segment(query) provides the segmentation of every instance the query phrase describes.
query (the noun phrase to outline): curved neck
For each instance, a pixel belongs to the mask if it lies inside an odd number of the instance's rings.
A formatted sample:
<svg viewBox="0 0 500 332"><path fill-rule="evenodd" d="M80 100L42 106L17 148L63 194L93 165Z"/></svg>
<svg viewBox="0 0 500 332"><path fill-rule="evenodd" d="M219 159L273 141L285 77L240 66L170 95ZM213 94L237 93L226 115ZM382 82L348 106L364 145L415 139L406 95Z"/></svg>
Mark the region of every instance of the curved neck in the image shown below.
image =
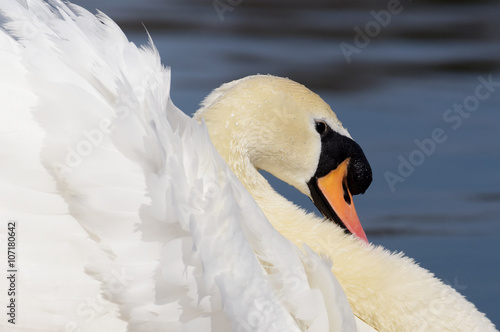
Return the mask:
<svg viewBox="0 0 500 332"><path fill-rule="evenodd" d="M238 178L252 195L274 228L300 248L304 243L314 251L332 260L334 264L332 270L345 292L355 315L377 329L395 331L420 329L423 322L435 327L435 331L447 329L469 331L481 325L485 331L495 331L490 321L486 318L461 296L411 260L399 254L394 255L380 248L366 245L352 236L346 235L340 227L301 209L276 192L251 162L251 153L243 146L237 145L228 137L213 136L213 141L216 147ZM430 310L429 303L441 309L437 312ZM445 317L456 317L449 320Z"/></svg>
<svg viewBox="0 0 500 332"><path fill-rule="evenodd" d="M211 138L216 148L238 178L250 193L271 223L280 233L285 234L287 230L294 229L301 226L297 222L308 214L305 210L301 209L276 191L252 163L252 152L238 140L220 135L213 135L216 137Z"/></svg>

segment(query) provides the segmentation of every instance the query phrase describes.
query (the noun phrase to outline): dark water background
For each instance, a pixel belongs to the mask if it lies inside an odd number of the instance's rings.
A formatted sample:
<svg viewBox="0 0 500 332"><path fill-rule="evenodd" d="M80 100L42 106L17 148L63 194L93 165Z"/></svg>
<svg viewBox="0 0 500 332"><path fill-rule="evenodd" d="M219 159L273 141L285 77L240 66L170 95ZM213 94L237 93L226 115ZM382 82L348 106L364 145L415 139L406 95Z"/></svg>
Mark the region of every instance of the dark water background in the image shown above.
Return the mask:
<svg viewBox="0 0 500 332"><path fill-rule="evenodd" d="M177 106L189 114L195 111L200 101L214 88L225 82L255 73L285 76L304 84L322 96L329 104L365 151L374 171L374 182L365 195L355 199L358 212L370 240L393 250L402 251L464 294L498 326L500 321L500 86L480 89L482 101L475 96L481 78L500 83L500 3L496 1L400 1L329 1L273 1L227 0L216 2L207 1L125 0L74 0L91 11L99 8L120 24L131 40L138 44L147 43L146 26L162 56L164 64L172 67L172 97ZM355 47L356 26L363 31L368 26L371 37L347 60L340 47ZM286 185L276 183L280 191L309 210L316 210L311 203ZM382 15L385 27L376 21L373 12L387 11L391 4L396 4L390 18ZM405 182L398 182L391 188L386 179L387 172L400 176ZM465 103L469 110L463 116L448 110ZM435 130L439 132L439 141L432 150L428 142ZM399 169L402 160L413 161L413 170ZM223 15L218 15L213 3L226 5ZM427 142L427 155L414 141Z"/></svg>

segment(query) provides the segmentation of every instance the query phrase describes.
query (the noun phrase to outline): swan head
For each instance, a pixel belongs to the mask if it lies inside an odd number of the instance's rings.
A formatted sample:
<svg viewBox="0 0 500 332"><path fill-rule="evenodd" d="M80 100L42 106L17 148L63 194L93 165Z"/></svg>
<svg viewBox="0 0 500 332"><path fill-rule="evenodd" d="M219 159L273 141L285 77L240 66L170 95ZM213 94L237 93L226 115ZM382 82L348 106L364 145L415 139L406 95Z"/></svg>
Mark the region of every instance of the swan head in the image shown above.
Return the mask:
<svg viewBox="0 0 500 332"><path fill-rule="evenodd" d="M228 83L213 91L203 102L201 108L194 116L199 120L203 118L207 126L210 137L219 152L237 175L242 176L247 187L257 186L257 180L244 174L250 168L265 170L281 180L293 186L311 199L324 216L343 227L347 231L366 241L366 237L354 207L352 195L363 194L373 180L370 166L361 148L353 140L326 102L304 86L288 79L266 75L255 75Z"/></svg>

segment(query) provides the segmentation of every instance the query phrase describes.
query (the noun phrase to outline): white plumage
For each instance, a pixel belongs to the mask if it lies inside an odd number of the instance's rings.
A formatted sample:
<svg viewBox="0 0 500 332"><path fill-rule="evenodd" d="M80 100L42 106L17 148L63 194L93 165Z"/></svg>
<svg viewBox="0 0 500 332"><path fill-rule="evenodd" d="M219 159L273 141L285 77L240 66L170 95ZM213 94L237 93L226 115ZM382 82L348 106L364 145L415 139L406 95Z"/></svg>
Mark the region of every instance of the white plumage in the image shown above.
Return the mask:
<svg viewBox="0 0 500 332"><path fill-rule="evenodd" d="M50 331L297 331L355 331L356 323L343 291L331 273L329 264L305 247L305 253L283 237L271 226L250 195L232 173L211 144L205 128L179 111L169 99L170 71L162 66L153 44L140 48L129 42L117 25L103 14L95 16L79 7L56 0L18 2L14 0L1 0L0 67L0 221L0 240L6 239L6 220L17 221L17 313L14 326L2 317L0 324L3 330ZM0 294L6 294L8 286L6 280L1 279ZM1 249L0 262L7 262L6 253Z"/></svg>
<svg viewBox="0 0 500 332"><path fill-rule="evenodd" d="M15 326L4 317L0 322L2 330L42 331L374 331L360 319L382 331L446 330L495 331L494 325L467 300L406 257L358 241L336 225L300 210L275 192L260 176L256 168L269 168L308 195L308 182L317 167L321 148L319 133L313 129L318 116L342 139L350 137L325 102L304 87L283 78L251 77L224 85L209 95L196 115L201 124L178 111L169 98L170 70L163 67L153 44L140 48L129 42L117 25L103 14L94 15L77 6L54 0L0 0L0 242L1 247L8 236L7 222L16 222L16 274L15 295L7 295L16 302ZM11 286L8 279L0 279L0 294L6 294ZM209 126L211 138L234 173L213 147L203 120ZM266 112L253 112L261 103L268 103ZM0 262L7 262L7 252L1 249ZM289 152L288 160L281 159L280 149ZM265 126L273 118L277 127ZM231 120L235 109L243 110Z"/></svg>

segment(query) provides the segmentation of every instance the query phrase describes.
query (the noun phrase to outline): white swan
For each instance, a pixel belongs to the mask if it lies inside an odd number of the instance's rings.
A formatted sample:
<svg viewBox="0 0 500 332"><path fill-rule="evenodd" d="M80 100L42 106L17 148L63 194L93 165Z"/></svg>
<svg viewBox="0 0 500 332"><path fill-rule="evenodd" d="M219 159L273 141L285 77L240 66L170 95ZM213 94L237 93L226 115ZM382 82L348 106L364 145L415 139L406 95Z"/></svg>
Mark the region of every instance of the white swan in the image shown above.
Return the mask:
<svg viewBox="0 0 500 332"><path fill-rule="evenodd" d="M21 4L13 0L1 0L0 58L1 62L0 96L2 120L0 131L0 218L17 222L17 294L11 297L18 303L16 326L2 319L0 326L28 330L104 331L135 330L201 331L212 330L352 331L370 328L354 318L342 292L326 264L308 249L298 250L269 225L259 209L214 150L204 130L174 107L168 96L170 78L153 47L137 49L110 19L102 15L97 18L78 7L51 0L49 4L34 0ZM197 117L205 117L213 141L277 230L297 244L305 244L333 259L333 270L346 293L355 315L381 331L426 330L494 331L494 326L465 299L408 259L371 247L345 233L340 227L302 212L270 189L254 168L264 168L309 194L309 184L323 190L330 185L319 180L332 169L317 170L322 147L320 131L345 139L348 135L323 101L297 83L270 77L251 77L219 88L207 98ZM325 180L340 179L338 191L344 199L343 183L354 192L364 191L363 172L340 173ZM351 231L364 238L353 209L341 200ZM353 166L337 158L328 168ZM346 156L366 166L358 152ZM10 286L4 279L0 291L5 295ZM327 203L337 204L337 200L324 194ZM1 240L7 239L6 227L1 227ZM247 145L237 136L246 132ZM253 135L267 138L259 143ZM3 252L0 261L8 261Z"/></svg>
<svg viewBox="0 0 500 332"><path fill-rule="evenodd" d="M2 277L0 292L12 306L0 321L0 329L11 331L272 331L353 331L372 330L354 317L343 292L330 270L331 266L306 248L300 250L284 238L271 226L249 194L218 155L205 130L178 110L169 100L170 72L162 67L153 46L139 49L128 41L118 27L104 15L94 16L79 7L55 1L44 2L35 0L24 3L2 0L0 4L0 104L1 120L0 135L0 238L2 246L9 237L17 237L10 257L13 283ZM9 259L3 249L0 255L1 265Z"/></svg>
<svg viewBox="0 0 500 332"><path fill-rule="evenodd" d="M194 116L199 119L204 118L213 142L223 157L252 195L275 228L298 246L306 244L316 252L331 258L333 262L333 271L346 293L355 315L380 331L495 331L493 324L469 302L449 286L445 285L426 270L421 268L410 259L398 254L393 254L379 247L368 246L363 242L345 234L344 227L365 241L365 234L360 228L349 190L359 193L364 191L371 180L370 168L359 146L353 142L328 105L315 94L303 86L287 79L268 76L251 76L222 86L206 98L201 108ZM297 207L273 190L257 169L264 169L312 198L316 205L337 224L328 222Z"/></svg>

